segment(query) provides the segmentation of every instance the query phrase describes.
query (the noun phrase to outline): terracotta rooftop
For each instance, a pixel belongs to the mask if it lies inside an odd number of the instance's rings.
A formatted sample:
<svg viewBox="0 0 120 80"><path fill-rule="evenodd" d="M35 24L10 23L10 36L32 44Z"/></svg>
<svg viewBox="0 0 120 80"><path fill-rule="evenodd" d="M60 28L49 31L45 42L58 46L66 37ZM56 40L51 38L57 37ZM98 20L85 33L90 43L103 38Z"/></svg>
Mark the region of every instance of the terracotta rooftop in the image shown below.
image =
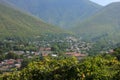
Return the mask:
<svg viewBox="0 0 120 80"><path fill-rule="evenodd" d="M64 54L66 54L66 55L78 57L85 57L86 55L87 54L83 54L74 52L68 52Z"/></svg>

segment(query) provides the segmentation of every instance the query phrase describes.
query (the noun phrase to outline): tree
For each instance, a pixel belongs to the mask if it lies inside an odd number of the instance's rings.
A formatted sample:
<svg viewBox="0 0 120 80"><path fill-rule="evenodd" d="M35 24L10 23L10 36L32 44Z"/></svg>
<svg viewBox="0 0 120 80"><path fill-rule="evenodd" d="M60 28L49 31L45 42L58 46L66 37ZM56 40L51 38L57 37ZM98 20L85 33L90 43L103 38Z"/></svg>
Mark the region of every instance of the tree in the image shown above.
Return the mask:
<svg viewBox="0 0 120 80"><path fill-rule="evenodd" d="M5 58L8 59L18 59L20 56L10 51L11 52L7 52L9 53L5 55Z"/></svg>
<svg viewBox="0 0 120 80"><path fill-rule="evenodd" d="M56 54L58 54L60 50L58 46L57 45L53 45L51 48L51 52L52 51Z"/></svg>
<svg viewBox="0 0 120 80"><path fill-rule="evenodd" d="M111 57L107 55L97 55L99 56L89 57L87 58L80 61L79 61L74 57L70 58L72 57L61 59L52 59L49 57L45 57L44 60L43 60L39 62L32 62L25 68L22 71L16 72L12 74L7 77L5 76L6 79L3 80L119 80L120 78L120 63L115 57L111 56Z"/></svg>

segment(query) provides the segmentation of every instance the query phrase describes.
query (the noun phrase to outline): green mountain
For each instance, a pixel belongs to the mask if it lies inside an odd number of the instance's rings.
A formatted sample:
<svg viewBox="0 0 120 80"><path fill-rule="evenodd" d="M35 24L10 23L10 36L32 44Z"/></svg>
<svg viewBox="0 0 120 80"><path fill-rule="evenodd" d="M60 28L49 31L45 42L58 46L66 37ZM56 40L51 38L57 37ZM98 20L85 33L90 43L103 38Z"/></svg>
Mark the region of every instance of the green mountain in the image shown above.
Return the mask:
<svg viewBox="0 0 120 80"><path fill-rule="evenodd" d="M73 31L85 38L94 40L105 39L108 41L112 41L116 43L116 42L120 42L119 39L120 41L120 2L116 2L118 3L113 3L109 5L108 5L102 9L97 13L93 16L89 18L86 20L85 20L79 24L73 29L71 30Z"/></svg>
<svg viewBox="0 0 120 80"><path fill-rule="evenodd" d="M0 39L2 39L10 37L14 37L27 38L32 38L38 36L42 34L49 33L54 34L59 33L57 34L62 33L66 33L65 31L55 26L53 26L42 21L43 20L38 19L35 17L25 13L26 12L23 12L11 7L11 6L3 4L4 3L0 3Z"/></svg>
<svg viewBox="0 0 120 80"><path fill-rule="evenodd" d="M61 26L59 27L66 28L73 27L75 23L76 24L80 22L80 21L85 19L89 17L98 11L102 6L99 5L92 2L88 0L3 0L5 1L12 5L16 6L21 9L26 11L34 15L39 17L45 21L54 25Z"/></svg>

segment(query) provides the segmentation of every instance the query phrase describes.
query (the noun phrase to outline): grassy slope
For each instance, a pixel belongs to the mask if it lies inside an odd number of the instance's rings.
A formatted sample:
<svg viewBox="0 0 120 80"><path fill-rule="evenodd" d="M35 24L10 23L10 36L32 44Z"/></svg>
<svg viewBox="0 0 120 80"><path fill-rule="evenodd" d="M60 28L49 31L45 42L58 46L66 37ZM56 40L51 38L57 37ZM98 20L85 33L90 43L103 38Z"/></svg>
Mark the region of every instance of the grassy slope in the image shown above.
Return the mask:
<svg viewBox="0 0 120 80"><path fill-rule="evenodd" d="M2 4L0 4L0 35L1 39L3 37L15 36L22 37L30 37L39 35L45 33L65 33L65 31L61 29L56 27L43 22L43 21L40 20L34 17L20 11L12 8L8 6L6 6Z"/></svg>
<svg viewBox="0 0 120 80"><path fill-rule="evenodd" d="M76 27L73 29L72 30L77 33L84 36L84 37L88 37L89 39L91 38L100 37L100 35L103 39L103 37L107 37L108 39L113 40L119 41L120 37L119 39L120 35L120 13L119 15L120 11L120 4L119 2L117 3L113 3L107 6L100 11L96 14L90 18L86 20L81 23Z"/></svg>

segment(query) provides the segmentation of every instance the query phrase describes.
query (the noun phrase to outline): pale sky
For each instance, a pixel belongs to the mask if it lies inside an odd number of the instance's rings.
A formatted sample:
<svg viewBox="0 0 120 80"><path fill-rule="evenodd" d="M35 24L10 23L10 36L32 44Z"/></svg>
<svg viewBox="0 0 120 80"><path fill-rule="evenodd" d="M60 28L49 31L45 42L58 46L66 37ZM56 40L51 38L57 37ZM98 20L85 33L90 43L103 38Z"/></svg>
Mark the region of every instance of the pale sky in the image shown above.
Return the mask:
<svg viewBox="0 0 120 80"><path fill-rule="evenodd" d="M112 2L120 2L120 0L90 0L104 6Z"/></svg>

